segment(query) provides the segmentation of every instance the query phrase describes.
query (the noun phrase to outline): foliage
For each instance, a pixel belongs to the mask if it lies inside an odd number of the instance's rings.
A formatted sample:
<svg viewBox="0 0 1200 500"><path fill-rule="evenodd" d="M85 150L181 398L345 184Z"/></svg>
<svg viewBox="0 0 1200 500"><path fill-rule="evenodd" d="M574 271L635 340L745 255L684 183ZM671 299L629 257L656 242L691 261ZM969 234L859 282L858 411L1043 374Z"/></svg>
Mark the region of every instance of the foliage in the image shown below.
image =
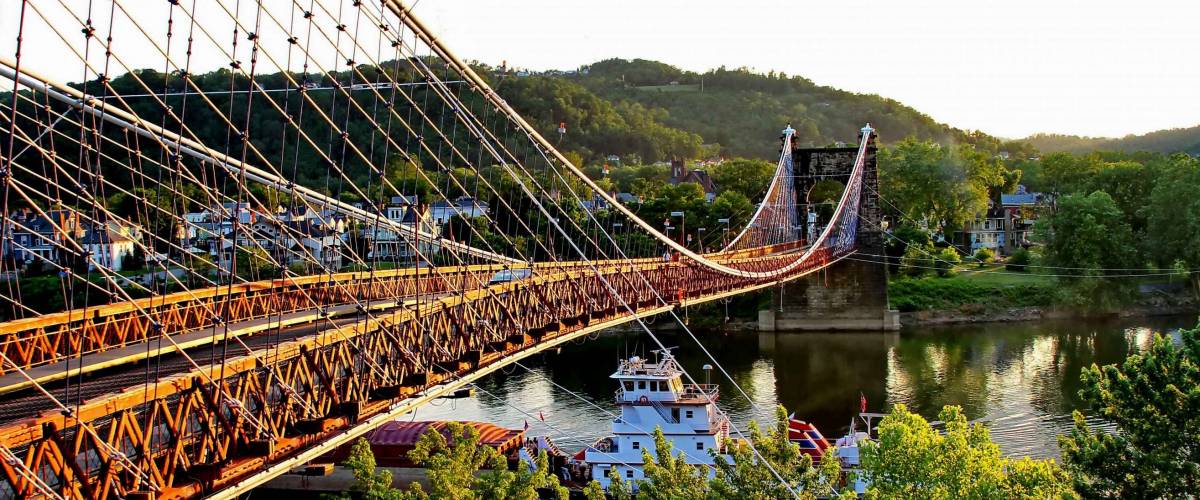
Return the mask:
<svg viewBox="0 0 1200 500"><path fill-rule="evenodd" d="M1119 269L1132 267L1136 257L1132 232L1121 211L1108 194L1099 191L1086 195L1078 194L1065 196L1059 200L1058 210L1039 219L1035 227L1037 236L1046 242L1044 254L1047 265L1060 268L1055 273L1064 275L1066 297L1069 302L1082 307L1097 308L1113 307L1127 299L1132 290L1126 283L1116 281L1100 282L1102 276L1120 273Z"/></svg>
<svg viewBox="0 0 1200 500"><path fill-rule="evenodd" d="M584 487L582 493L587 500L607 500L605 492L603 488L598 481L592 480Z"/></svg>
<svg viewBox="0 0 1200 500"><path fill-rule="evenodd" d="M988 189L1003 185L1005 169L1001 163L968 145L949 147L930 141L922 141L908 138L880 151L878 157L880 190L895 204L903 217L916 221L927 221L932 225L942 227L960 227L988 209Z"/></svg>
<svg viewBox="0 0 1200 500"><path fill-rule="evenodd" d="M961 262L961 258L956 250L950 247L946 247L939 250L934 256L935 259L934 264L937 274L941 277L949 277L956 275L955 266Z"/></svg>
<svg viewBox="0 0 1200 500"><path fill-rule="evenodd" d="M1003 457L998 446L992 441L986 426L968 423L958 406L946 406L938 416L945 426L944 433L936 432L925 419L907 410L904 405L896 405L878 426L878 440L865 443L861 450L862 476L869 484L867 498L947 499L954 498L1069 498L1074 496L1066 472L1051 460L1044 461L1028 459L1014 460Z"/></svg>
<svg viewBox="0 0 1200 500"><path fill-rule="evenodd" d="M535 470L530 471L528 467L520 466L516 472L509 471L504 457L500 456L493 448L479 445L479 431L473 427L456 422L447 422L445 429L450 436L449 441L439 430L431 429L422 434L409 456L416 464L426 467L430 484L429 494L433 498L455 499L504 498L537 499L537 489L546 488L554 490L559 498L566 499L566 489L558 485L558 479L549 471L548 458L544 452L538 454ZM476 477L475 472L486 467L490 469Z"/></svg>
<svg viewBox="0 0 1200 500"><path fill-rule="evenodd" d="M937 251L932 244L927 243L919 245L915 243L907 245L903 255L900 261L900 270L904 275L914 277L919 277L929 273L932 270Z"/></svg>
<svg viewBox="0 0 1200 500"><path fill-rule="evenodd" d="M660 428L656 427L653 436L655 444L655 456L651 456L648 450L643 450L643 468L646 479L638 481L638 499L663 500L669 499L674 500L703 499L706 495L706 480L704 475L694 466L687 463L683 453L673 454L673 444L665 438Z"/></svg>
<svg viewBox="0 0 1200 500"><path fill-rule="evenodd" d="M787 428L788 422L786 411L781 405L775 411L775 422L765 435L754 420L749 425L749 439L765 460L765 464L745 442L730 443L730 458L726 458L713 450L708 451L713 456L716 469L715 477L710 482L710 497L733 499L787 498L799 491L804 498L827 498L836 495L841 476L840 461L833 456L827 456L818 469L814 468L811 457L800 452L798 445L789 441ZM783 478L775 476L775 471Z"/></svg>
<svg viewBox="0 0 1200 500"><path fill-rule="evenodd" d="M1200 414L1200 325L1195 329L1181 331L1178 345L1168 336L1156 336L1149 350L1141 354L1130 356L1122 365L1090 366L1080 375L1085 387L1079 393L1095 414L1116 425L1118 432L1099 432L1091 430L1079 411L1074 412L1075 425L1069 435L1059 438L1065 463L1075 479L1075 487L1083 496L1091 498L1193 498L1200 484Z"/></svg>
<svg viewBox="0 0 1200 500"><path fill-rule="evenodd" d="M974 259L981 267L985 264L993 263L996 259L995 252L988 248L979 248L973 256Z"/></svg>
<svg viewBox="0 0 1200 500"><path fill-rule="evenodd" d="M715 183L726 192L732 191L740 194L750 200L761 199L774 176L776 165L770 162L760 160L740 159L733 159L721 163L712 168L709 173Z"/></svg>
<svg viewBox="0 0 1200 500"><path fill-rule="evenodd" d="M616 102L633 101L649 109L662 110L661 120L665 125L697 133L709 144L721 144L725 155L775 159L779 152L779 143L775 139L788 121L796 131L795 143L804 146L820 147L839 141L854 142L857 132L866 120L895 138L912 136L947 143L956 142L998 145L1000 141L982 134L972 134L937 123L933 119L894 100L871 95L856 94L818 85L805 78L776 72L759 73L745 68L718 68L701 74L686 71L654 61L609 59L587 66L588 73L576 78L600 97ZM669 86L672 81L678 82L680 86Z"/></svg>
<svg viewBox="0 0 1200 500"><path fill-rule="evenodd" d="M342 465L353 472L355 480L351 491L364 500L390 500L415 499L424 497L423 491L419 484L414 484L410 492L405 492L392 487L392 475L390 471L377 469L375 458L368 442L365 438L360 438L353 443L349 458ZM339 498L350 499L348 495L342 494Z"/></svg>
<svg viewBox="0 0 1200 500"><path fill-rule="evenodd" d="M1059 151L1078 153L1100 150L1125 151L1125 152L1148 151L1167 153L1183 152L1193 154L1200 154L1200 125L1195 127L1160 130L1141 135L1131 135L1121 138L1100 138L1053 134L1037 134L1025 139L1039 150L1048 152Z"/></svg>
<svg viewBox="0 0 1200 500"><path fill-rule="evenodd" d="M1006 270L1011 271L1025 272L1030 264L1032 259L1030 251L1024 248L1020 248L1015 251L1006 259L1005 266Z"/></svg>
<svg viewBox="0 0 1200 500"><path fill-rule="evenodd" d="M1173 266L1177 262L1182 262L1183 266L1192 269L1200 269L1200 193L1200 160L1183 155L1171 157L1160 180L1154 185L1146 211L1147 215L1147 229L1146 234L1150 250L1150 256L1163 267ZM1200 299L1200 273L1190 273L1195 296Z"/></svg>
<svg viewBox="0 0 1200 500"><path fill-rule="evenodd" d="M618 475L615 475L611 478L607 493L611 500L632 500L633 496L631 485Z"/></svg>

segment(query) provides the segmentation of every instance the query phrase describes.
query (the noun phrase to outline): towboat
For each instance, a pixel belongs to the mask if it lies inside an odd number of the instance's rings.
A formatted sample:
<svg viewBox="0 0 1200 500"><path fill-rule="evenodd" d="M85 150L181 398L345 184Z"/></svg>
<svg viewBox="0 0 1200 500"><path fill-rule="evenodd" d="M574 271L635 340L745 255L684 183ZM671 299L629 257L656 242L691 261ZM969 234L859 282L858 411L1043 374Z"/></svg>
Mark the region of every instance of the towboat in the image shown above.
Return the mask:
<svg viewBox="0 0 1200 500"><path fill-rule="evenodd" d="M710 477L715 474L712 450L723 455L730 428L729 420L717 408L715 403L720 396L716 384L685 384L682 379L683 370L668 351L655 351L658 359L653 362L636 356L620 362L617 370L610 376L619 384L614 399L620 410L620 415L612 421L612 435L601 438L576 455L576 459L585 465L591 476L607 489L612 478L618 476L635 487L636 482L644 478L642 451L655 455L654 429L659 427L677 454L682 452L687 463L707 469Z"/></svg>

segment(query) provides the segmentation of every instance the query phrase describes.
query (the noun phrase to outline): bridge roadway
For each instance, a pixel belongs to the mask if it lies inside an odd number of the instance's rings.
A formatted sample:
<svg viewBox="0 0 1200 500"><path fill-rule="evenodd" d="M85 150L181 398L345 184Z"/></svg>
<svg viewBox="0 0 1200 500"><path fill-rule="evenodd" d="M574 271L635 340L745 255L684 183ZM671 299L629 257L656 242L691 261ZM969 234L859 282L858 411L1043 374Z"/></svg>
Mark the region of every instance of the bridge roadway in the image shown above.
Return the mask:
<svg viewBox="0 0 1200 500"><path fill-rule="evenodd" d="M285 326L268 334L243 333L242 341L254 352L247 354L236 342L229 345L231 357L198 370L177 352L161 352L161 363L151 363L151 356L105 365L103 359L120 358L123 349L147 350L147 341L85 354L83 366L99 365L90 373L70 378L71 401L84 400L71 415L62 415L46 397L29 387L11 389L0 407L0 442L24 459L26 470L49 470L57 484L71 484L77 497L134 497L157 488L159 498L188 497L214 493L225 495L247 490L437 396L456 389L514 361L566 342L633 319L778 284L723 276L696 266L647 259L600 264L603 278L580 264L544 265L531 279L427 297L419 309L410 298L404 305L387 304L365 321L357 311ZM728 263L749 269L770 269L794 260L788 249L774 248L725 255ZM198 335L182 347L203 364L217 334ZM821 269L846 255L818 255L787 280ZM131 473L113 450L119 450L139 464L145 475ZM51 393L66 391L69 383L61 378L44 383ZM262 332L262 318L234 324ZM611 294L612 287L635 310L631 315ZM0 464L10 478L20 478L14 467ZM157 382L147 383L150 369L157 368ZM99 439L77 429L87 425ZM655 292L672 300L668 305L659 301ZM647 279L654 291L639 283Z"/></svg>

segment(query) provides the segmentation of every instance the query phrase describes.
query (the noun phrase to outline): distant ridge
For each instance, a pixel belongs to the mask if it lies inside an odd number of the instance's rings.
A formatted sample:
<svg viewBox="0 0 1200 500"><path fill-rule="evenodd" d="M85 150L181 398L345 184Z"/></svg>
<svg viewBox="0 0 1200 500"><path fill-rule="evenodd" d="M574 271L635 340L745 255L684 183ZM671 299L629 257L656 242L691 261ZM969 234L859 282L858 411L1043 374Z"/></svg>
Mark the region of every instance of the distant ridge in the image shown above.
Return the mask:
<svg viewBox="0 0 1200 500"><path fill-rule="evenodd" d="M1024 139L1042 152L1059 152L1084 153L1097 150L1130 152L1145 151L1169 154L1177 152L1183 152L1194 155L1200 155L1200 125L1192 127L1161 130L1141 135L1130 135L1120 138L1100 138L1058 134L1036 134Z"/></svg>

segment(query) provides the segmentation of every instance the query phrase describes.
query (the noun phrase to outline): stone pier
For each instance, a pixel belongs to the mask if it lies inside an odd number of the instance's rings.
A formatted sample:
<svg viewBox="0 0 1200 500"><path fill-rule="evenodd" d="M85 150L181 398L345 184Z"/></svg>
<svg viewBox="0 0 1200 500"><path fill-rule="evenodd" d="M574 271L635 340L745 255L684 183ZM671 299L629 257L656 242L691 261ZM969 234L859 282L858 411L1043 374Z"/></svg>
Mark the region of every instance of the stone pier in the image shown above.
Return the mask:
<svg viewBox="0 0 1200 500"><path fill-rule="evenodd" d="M879 260L876 256L884 254L883 236L876 223L860 221L857 230L858 253L869 255L861 260L851 258L845 259L825 270L792 282L775 291L772 309L759 311L759 330L766 331L820 330L891 331L900 329L899 312L889 309L886 266L865 260ZM798 148L792 151L796 170L796 189L800 196L801 220L808 220L808 195L814 186L823 181L835 181L844 184L853 168L857 148ZM859 211L861 217L871 221L879 221L881 214L877 196L878 184L875 144L868 145ZM822 221L818 221L818 227L805 227L805 238L812 239L816 237Z"/></svg>

